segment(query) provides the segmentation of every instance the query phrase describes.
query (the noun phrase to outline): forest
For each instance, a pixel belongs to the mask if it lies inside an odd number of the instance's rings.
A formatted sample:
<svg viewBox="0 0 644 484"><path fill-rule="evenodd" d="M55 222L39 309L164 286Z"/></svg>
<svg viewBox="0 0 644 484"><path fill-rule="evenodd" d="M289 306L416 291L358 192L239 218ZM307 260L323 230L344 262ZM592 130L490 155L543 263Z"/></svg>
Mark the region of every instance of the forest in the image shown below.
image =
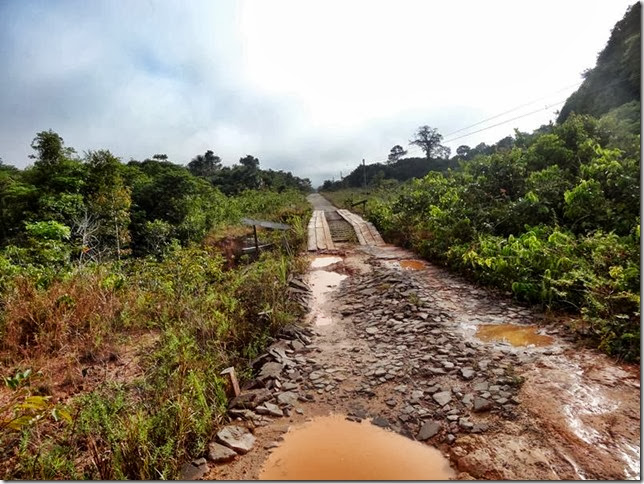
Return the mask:
<svg viewBox="0 0 644 484"><path fill-rule="evenodd" d="M259 160L249 155L236 165L222 168L212 151L195 157L187 167L169 162L164 154L124 164L107 150L90 151L80 158L56 132L42 131L33 139L33 165L23 170L0 165L0 369L7 389L0 400L0 455L2 478L53 479L174 479L187 456L202 453L227 406L226 385L220 370L235 365L243 378L249 363L281 327L296 320L303 309L288 298L288 279L305 268L297 255L306 236L304 227L310 211L304 196L311 184L286 172L259 169ZM259 233L263 241L273 242L273 248L253 257L231 250L252 229L240 226L241 217L256 217L290 224L287 234Z"/></svg>

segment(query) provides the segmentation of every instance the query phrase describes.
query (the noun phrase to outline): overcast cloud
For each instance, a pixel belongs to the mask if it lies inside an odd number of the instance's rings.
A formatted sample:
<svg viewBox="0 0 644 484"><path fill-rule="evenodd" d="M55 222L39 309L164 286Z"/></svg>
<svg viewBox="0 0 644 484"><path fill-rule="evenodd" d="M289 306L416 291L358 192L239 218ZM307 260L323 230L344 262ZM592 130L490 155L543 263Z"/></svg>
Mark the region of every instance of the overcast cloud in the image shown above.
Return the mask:
<svg viewBox="0 0 644 484"><path fill-rule="evenodd" d="M376 1L372 0L268 1L38 1L0 0L0 158L21 168L29 164L30 142L38 131L52 128L77 150L107 148L126 161L165 152L174 162L187 163L193 156L212 148L229 165L248 153L259 157L263 168L284 169L312 179L316 186L324 179L350 171L362 157L369 162L383 160L394 143L406 146L416 127L427 123L445 135L522 104L539 101L488 124L543 108L540 113L448 143L453 149L462 144L492 143L518 129L529 131L554 118L554 112L580 81L581 71L593 66L611 31L632 0L544 0L537 2L462 0Z"/></svg>

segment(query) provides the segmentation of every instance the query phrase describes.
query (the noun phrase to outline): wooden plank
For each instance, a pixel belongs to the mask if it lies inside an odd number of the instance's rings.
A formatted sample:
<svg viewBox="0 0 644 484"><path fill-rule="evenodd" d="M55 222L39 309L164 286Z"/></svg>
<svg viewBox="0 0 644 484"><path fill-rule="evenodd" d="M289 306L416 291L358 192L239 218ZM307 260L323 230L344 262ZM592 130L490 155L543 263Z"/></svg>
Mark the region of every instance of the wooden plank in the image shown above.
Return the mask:
<svg viewBox="0 0 644 484"><path fill-rule="evenodd" d="M236 374L234 367L229 367L224 370L219 374L223 376L227 375L230 381L234 395L235 397L239 396L241 392Z"/></svg>
<svg viewBox="0 0 644 484"><path fill-rule="evenodd" d="M367 222L367 225L376 243L376 245L380 246L385 245L385 243L382 237L379 233L375 226L370 222Z"/></svg>
<svg viewBox="0 0 644 484"><path fill-rule="evenodd" d="M313 212L307 228L308 232L308 251L316 251L317 247L315 227L315 212Z"/></svg>
<svg viewBox="0 0 644 484"><path fill-rule="evenodd" d="M367 245L365 240L360 229L356 225L355 221L350 217L350 212L344 209L340 209L336 212L352 226L360 244L361 245Z"/></svg>
<svg viewBox="0 0 644 484"><path fill-rule="evenodd" d="M376 246L385 245L384 241L379 233L373 224L364 220L358 215L345 209L341 209L337 211L346 221L352 225L360 243L362 245Z"/></svg>
<svg viewBox="0 0 644 484"><path fill-rule="evenodd" d="M329 250L334 250L335 248L333 240L331 235L330 230L328 223L326 219L325 212L321 212L321 217L323 230L325 238L326 244L326 248Z"/></svg>
<svg viewBox="0 0 644 484"><path fill-rule="evenodd" d="M361 217L354 213L350 213L350 217L354 220L356 226L361 232L366 244L370 246L376 245L375 239L374 239L365 222Z"/></svg>
<svg viewBox="0 0 644 484"><path fill-rule="evenodd" d="M323 250L327 249L324 234L324 230L322 224L322 219L323 215L320 211L316 211L316 220L315 224L316 238L317 246L318 250Z"/></svg>

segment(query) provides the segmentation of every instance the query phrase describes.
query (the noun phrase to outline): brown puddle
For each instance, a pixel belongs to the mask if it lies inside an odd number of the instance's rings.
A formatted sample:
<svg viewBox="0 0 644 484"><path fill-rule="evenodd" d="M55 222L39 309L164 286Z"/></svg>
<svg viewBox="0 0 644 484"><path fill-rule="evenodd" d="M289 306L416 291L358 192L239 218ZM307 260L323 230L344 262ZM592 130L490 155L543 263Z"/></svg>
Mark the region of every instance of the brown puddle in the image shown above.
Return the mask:
<svg viewBox="0 0 644 484"><path fill-rule="evenodd" d="M400 265L403 269L412 270L422 270L426 268L425 264L421 261L417 260L402 260L400 261Z"/></svg>
<svg viewBox="0 0 644 484"><path fill-rule="evenodd" d="M476 337L486 342L493 341L504 341L509 343L513 346L547 346L553 343L554 339L550 336L538 334L536 326L521 326L510 324L491 324L489 325L480 325L476 333Z"/></svg>
<svg viewBox="0 0 644 484"><path fill-rule="evenodd" d="M338 414L317 418L299 427L290 430L284 437L284 442L274 450L265 463L259 477L262 480L448 480L456 475L450 467L448 461L437 449L374 426L366 420L361 423L351 422Z"/></svg>

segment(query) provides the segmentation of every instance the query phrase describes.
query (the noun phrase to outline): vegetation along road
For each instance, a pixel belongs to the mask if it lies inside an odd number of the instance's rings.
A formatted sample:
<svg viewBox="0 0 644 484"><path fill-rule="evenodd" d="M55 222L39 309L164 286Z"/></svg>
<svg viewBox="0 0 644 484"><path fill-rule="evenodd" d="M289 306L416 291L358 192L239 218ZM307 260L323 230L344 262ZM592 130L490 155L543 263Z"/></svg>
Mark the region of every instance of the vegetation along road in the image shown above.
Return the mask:
<svg viewBox="0 0 644 484"><path fill-rule="evenodd" d="M622 479L639 477L639 368L617 363L596 351L577 347L558 321L513 301L503 294L476 286L394 245L372 246L336 241L336 250L312 253L306 280L311 290L309 316L303 334L279 338L256 363L258 377L253 386L233 402L231 413L255 433L253 450L225 465L216 466L204 477L222 479L253 479L263 475L285 477L298 459L323 459L328 473L315 474L322 478L332 476L334 462L323 458L323 444L310 443L309 456L297 454L288 446L300 430L328 413L340 414L352 421L369 420L374 424L441 450L452 466L452 477L486 479ZM401 458L393 444L383 457L395 468ZM329 203L317 194L309 197L316 209L330 211ZM347 433L339 432L329 445L341 447ZM359 458L360 448L344 449L346 459Z"/></svg>
<svg viewBox="0 0 644 484"><path fill-rule="evenodd" d="M79 154L52 130L37 132L31 144L33 164L20 169L0 160L0 435L0 479L344 479L640 479L640 406L641 4L636 2L615 26L607 44L554 121L529 133L518 130L494 144L460 145L453 156L444 139L435 127L419 126L411 140L426 156L407 158L403 146L395 144L385 161L359 165L346 176L324 181L316 194L309 180L284 171L261 168L259 159L248 154L231 165L210 150L175 164L162 152L142 160L123 161L104 148ZM243 220L275 221L250 229Z"/></svg>

